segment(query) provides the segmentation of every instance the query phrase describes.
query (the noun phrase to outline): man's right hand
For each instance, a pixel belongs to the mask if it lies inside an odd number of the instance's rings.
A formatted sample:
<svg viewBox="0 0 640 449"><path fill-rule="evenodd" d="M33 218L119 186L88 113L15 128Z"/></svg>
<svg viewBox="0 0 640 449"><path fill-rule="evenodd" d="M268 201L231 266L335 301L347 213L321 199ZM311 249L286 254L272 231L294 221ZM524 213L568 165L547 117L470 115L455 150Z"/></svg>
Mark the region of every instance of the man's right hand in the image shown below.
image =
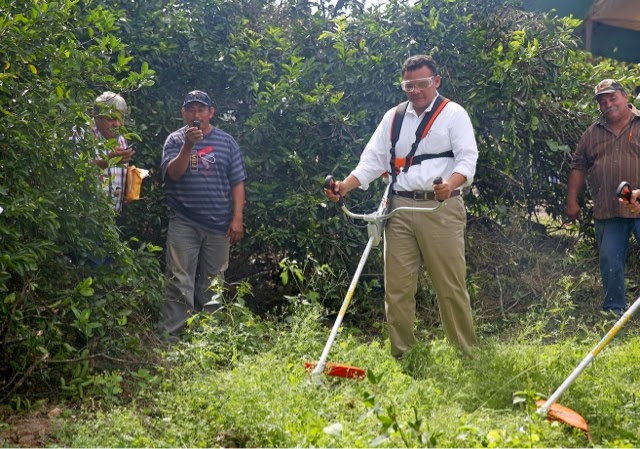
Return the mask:
<svg viewBox="0 0 640 449"><path fill-rule="evenodd" d="M342 181L336 181L330 186L324 189L325 196L332 202L337 202L349 192L354 189L361 185L359 180L353 175L349 175Z"/></svg>
<svg viewBox="0 0 640 449"><path fill-rule="evenodd" d="M118 157L121 157L120 163L124 164L129 163L132 157L135 153L135 149L132 147L128 149L124 149L120 147L118 147L108 154L108 158L110 159Z"/></svg>
<svg viewBox="0 0 640 449"><path fill-rule="evenodd" d="M324 189L325 195L330 201L335 203L339 201L341 197L340 193L340 187L342 183L343 182L337 181L333 184L333 186L332 187Z"/></svg>
<svg viewBox="0 0 640 449"><path fill-rule="evenodd" d="M581 214L581 210L579 205L576 203L567 203L565 210L565 213L568 218L572 223L580 219Z"/></svg>
<svg viewBox="0 0 640 449"><path fill-rule="evenodd" d="M201 129L194 127L188 127L188 128L185 133L185 143L188 143L191 148L196 142L197 142L203 139L203 132Z"/></svg>
<svg viewBox="0 0 640 449"><path fill-rule="evenodd" d="M565 213L567 217L572 223L580 219L581 211L578 201L578 195L584 184L585 180L586 172L580 169L572 169L569 175Z"/></svg>

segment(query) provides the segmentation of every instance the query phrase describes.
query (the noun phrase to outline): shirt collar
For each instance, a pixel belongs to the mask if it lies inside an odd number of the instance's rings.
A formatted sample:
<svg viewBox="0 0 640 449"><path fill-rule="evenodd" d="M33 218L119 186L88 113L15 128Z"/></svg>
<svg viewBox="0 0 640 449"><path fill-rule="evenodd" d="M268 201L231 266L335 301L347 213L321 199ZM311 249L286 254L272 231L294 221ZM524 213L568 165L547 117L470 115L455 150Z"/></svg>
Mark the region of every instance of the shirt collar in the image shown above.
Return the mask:
<svg viewBox="0 0 640 449"><path fill-rule="evenodd" d="M433 107L436 100L440 95L438 91L436 91L436 95L430 104L423 113L423 114L430 111ZM410 101L407 108L407 112L410 112L417 116L417 114L411 102Z"/></svg>

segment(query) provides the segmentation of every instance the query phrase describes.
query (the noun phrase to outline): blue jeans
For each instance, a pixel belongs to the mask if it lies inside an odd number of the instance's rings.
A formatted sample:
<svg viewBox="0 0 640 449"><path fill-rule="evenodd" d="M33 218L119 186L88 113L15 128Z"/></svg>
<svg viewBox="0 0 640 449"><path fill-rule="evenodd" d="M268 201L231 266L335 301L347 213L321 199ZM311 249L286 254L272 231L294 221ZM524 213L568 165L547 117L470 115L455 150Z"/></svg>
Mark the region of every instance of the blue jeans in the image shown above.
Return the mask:
<svg viewBox="0 0 640 449"><path fill-rule="evenodd" d="M170 219L167 233L166 254L166 281L161 328L171 334L176 335L181 333L188 319L195 313L202 311L214 311L209 303L212 299L212 293L209 289L212 278L222 277L228 265L230 244L229 239L224 233L210 232L204 230L179 217L175 216Z"/></svg>
<svg viewBox="0 0 640 449"><path fill-rule="evenodd" d="M614 217L616 218L595 220L595 234L599 251L599 261L604 293L603 309L621 313L626 309L625 286L625 265L629 241L632 231L635 236L637 242L640 242L640 219Z"/></svg>

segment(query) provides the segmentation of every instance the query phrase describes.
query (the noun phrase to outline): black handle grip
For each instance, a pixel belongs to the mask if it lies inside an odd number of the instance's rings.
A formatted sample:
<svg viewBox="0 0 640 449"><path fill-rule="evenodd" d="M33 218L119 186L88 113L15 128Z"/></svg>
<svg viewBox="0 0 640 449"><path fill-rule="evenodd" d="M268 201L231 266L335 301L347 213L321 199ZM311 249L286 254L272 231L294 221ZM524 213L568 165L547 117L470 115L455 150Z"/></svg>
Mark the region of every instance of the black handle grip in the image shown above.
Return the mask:
<svg viewBox="0 0 640 449"><path fill-rule="evenodd" d="M628 182L624 181L622 181L616 190L616 196L620 198L625 199L629 202L631 202L632 187L631 186ZM637 203L640 200L636 200Z"/></svg>
<svg viewBox="0 0 640 449"><path fill-rule="evenodd" d="M335 179L332 175L328 175L325 179L324 185L324 189L330 189L334 194L338 195L339 193L336 183Z"/></svg>
<svg viewBox="0 0 640 449"><path fill-rule="evenodd" d="M435 178L433 182L435 184L442 184L443 182L443 181L442 177L439 176ZM439 202L443 202L445 200L439 199L438 200Z"/></svg>
<svg viewBox="0 0 640 449"><path fill-rule="evenodd" d="M339 195L339 191L338 191L335 179L332 175L327 175L326 177L323 185L324 189L330 189L335 195ZM341 196L340 197L338 201L338 205L342 206L343 202L343 200Z"/></svg>
<svg viewBox="0 0 640 449"><path fill-rule="evenodd" d="M325 189L330 189L336 193L334 189L335 187L335 180L333 176L334 175L327 175L324 182L323 187Z"/></svg>

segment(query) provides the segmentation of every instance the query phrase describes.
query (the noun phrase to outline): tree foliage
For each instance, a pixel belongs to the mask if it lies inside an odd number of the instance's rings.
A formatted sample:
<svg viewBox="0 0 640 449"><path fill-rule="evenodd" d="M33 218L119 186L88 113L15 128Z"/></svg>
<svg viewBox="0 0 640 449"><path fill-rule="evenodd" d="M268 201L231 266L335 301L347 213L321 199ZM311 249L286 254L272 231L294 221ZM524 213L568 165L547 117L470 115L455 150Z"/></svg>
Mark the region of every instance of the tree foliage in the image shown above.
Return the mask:
<svg viewBox="0 0 640 449"><path fill-rule="evenodd" d="M292 1L224 2L137 3L121 2L117 5L130 16L127 38L136 57L148 61L157 72L159 83L135 98L145 116L138 119L153 131L146 134L145 162L157 167L161 145L169 130L180 126L178 111L182 94L195 87L209 91L215 98L218 109L217 125L234 135L242 146L249 170L247 222L248 237L237 252L245 258L265 255L302 257L309 254L341 266L358 253L362 239L360 230L345 226L340 212L325 205L319 188L326 174L347 175L385 111L404 99L398 86L400 65L409 54L429 53L440 63L444 79L442 93L466 107L475 125L480 154L474 193L467 200L470 212L507 221L514 210L531 215L541 206L555 218L562 214L570 151L597 111L591 98L592 86L603 77L623 78L630 88L638 81L622 65L607 61L595 61L579 50L573 31L579 22L520 11L504 0L476 2L464 0L425 0L409 4L393 1L382 7L365 8L358 2L320 2ZM166 213L156 206L161 202L161 180L156 176L148 187L155 193L144 212L146 224L153 216L153 241L161 245ZM351 195L350 204L356 208L373 209L381 188ZM130 215L131 233L138 234L139 215ZM153 27L159 20L170 25Z"/></svg>

